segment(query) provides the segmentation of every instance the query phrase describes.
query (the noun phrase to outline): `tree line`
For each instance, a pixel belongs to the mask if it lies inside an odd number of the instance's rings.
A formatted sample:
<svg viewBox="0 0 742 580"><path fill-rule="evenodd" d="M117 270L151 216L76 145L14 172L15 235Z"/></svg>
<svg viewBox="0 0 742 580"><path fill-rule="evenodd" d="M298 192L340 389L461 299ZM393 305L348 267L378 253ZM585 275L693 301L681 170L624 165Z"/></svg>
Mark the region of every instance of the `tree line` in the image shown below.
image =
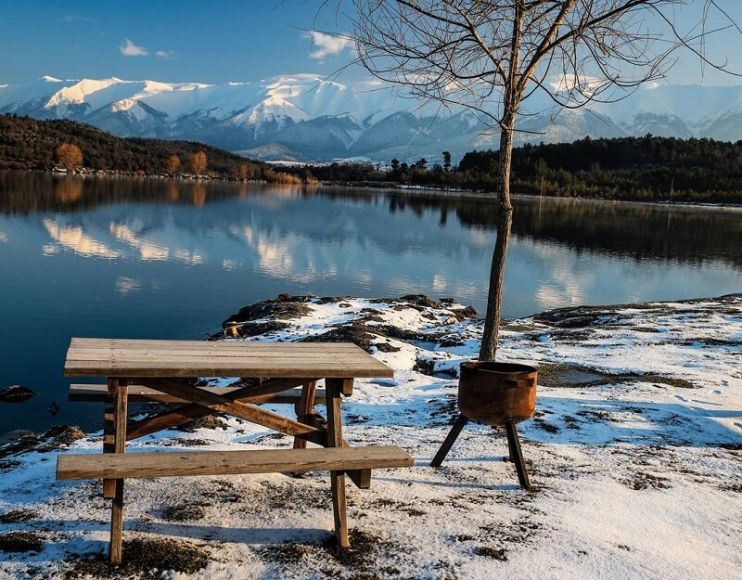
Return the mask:
<svg viewBox="0 0 742 580"><path fill-rule="evenodd" d="M647 136L604 139L585 138L571 143L525 145L512 149L512 177L513 191L518 193L565 197L587 197L614 200L742 203L742 141L731 143L702 138L681 139ZM293 168L296 174L310 174L322 181L379 184L388 183L493 192L497 191L500 167L499 151L485 150L466 153L455 167L448 151L442 153L443 164L431 164L423 158L409 164L393 158L387 167L369 164L338 164Z"/></svg>

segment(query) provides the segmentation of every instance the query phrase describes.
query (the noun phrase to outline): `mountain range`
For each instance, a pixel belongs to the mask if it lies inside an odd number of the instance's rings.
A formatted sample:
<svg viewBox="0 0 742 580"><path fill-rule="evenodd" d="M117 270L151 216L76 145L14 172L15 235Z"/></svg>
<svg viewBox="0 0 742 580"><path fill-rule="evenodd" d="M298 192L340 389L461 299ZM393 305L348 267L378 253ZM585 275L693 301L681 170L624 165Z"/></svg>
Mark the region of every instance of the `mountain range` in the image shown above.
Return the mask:
<svg viewBox="0 0 742 580"><path fill-rule="evenodd" d="M199 141L262 160L321 162L348 159L377 161L426 159L439 160L444 149L458 158L466 151L496 147L498 138L478 117L466 110L441 111L431 104L423 105L374 79L343 84L311 73L276 77L255 83L239 82L216 84L121 80L115 77L104 79L63 80L48 76L26 83L0 86L0 112L46 119L68 119L88 123L119 136L147 137ZM527 103L532 114L521 119L518 142L569 142L587 136L595 138L645 135L711 138L726 141L742 140L742 86L660 85L646 85L624 100L611 104L595 104L587 108L556 112L543 97L534 96Z"/></svg>

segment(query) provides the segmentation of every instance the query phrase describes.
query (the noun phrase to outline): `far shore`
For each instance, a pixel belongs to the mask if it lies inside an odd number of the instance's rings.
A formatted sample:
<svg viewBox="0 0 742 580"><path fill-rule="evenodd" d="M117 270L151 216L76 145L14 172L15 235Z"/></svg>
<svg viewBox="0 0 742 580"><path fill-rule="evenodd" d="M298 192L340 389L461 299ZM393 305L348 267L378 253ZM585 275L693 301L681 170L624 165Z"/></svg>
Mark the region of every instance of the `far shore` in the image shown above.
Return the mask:
<svg viewBox="0 0 742 580"><path fill-rule="evenodd" d="M486 201L495 199L496 192L451 188L441 188L428 185L411 185L394 182L359 182L317 181L300 184L304 187L315 189L319 187L334 189L349 189L370 194L381 191L408 197L428 197ZM87 178L172 180L186 182L222 182L245 183L265 185L300 185L241 178L226 175L210 174L199 175L183 173L172 175L164 173L147 173L117 170L98 170L86 168L66 172L38 169L30 170L0 169L0 171L19 173L43 173L61 177L70 176ZM538 195L514 192L511 197L522 200L569 200L574 201L668 207L682 207L742 210L742 204L730 203L659 200L644 201L640 200L621 200L579 196Z"/></svg>

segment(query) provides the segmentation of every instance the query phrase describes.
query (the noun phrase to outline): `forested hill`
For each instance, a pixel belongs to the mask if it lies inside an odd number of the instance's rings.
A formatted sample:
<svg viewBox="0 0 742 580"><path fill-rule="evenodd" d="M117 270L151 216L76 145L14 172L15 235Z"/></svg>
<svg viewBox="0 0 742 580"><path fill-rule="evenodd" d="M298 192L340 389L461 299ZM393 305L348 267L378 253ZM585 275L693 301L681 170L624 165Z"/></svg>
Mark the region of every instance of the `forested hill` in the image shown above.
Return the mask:
<svg viewBox="0 0 742 580"><path fill-rule="evenodd" d="M641 138L585 139L563 144L526 145L513 150L512 191L520 193L623 200L713 202L742 204L742 141L732 143L701 139L682 139L647 136ZM464 155L456 167L455 159L450 167L437 165L431 166L423 159L411 164L390 160L391 171L382 171L368 165L310 167L308 171L321 180L352 182L385 182L490 191L497 191L499 156L497 151L474 151Z"/></svg>
<svg viewBox="0 0 742 580"><path fill-rule="evenodd" d="M513 190L525 193L543 193L575 196L644 199L650 198L691 200L705 198L742 202L742 140L736 143L722 142L705 139L682 139L647 136L642 138L584 139L568 144L544 144L533 146L526 145L513 151ZM461 173L473 175L494 175L500 156L495 152L472 152L465 155L458 168Z"/></svg>
<svg viewBox="0 0 742 580"><path fill-rule="evenodd" d="M206 165L202 173L226 177L260 177L265 166L220 149L194 142L135 138L119 138L86 124L64 120L37 120L27 117L0 115L0 169L11 169L26 170L33 169L48 170L58 165L65 165L59 158L59 146L66 143L76 146L82 155L82 162L78 165L97 170L111 170L152 175L175 171L169 165L173 156L177 157L180 165L176 171L190 172L190 157L199 152L204 152Z"/></svg>

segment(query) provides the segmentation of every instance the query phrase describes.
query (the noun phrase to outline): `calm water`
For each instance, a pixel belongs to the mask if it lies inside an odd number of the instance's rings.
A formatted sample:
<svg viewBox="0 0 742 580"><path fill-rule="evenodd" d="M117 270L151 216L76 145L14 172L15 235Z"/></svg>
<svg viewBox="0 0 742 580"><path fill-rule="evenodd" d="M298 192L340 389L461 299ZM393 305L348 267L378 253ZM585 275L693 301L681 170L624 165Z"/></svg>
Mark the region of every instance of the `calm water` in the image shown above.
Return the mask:
<svg viewBox="0 0 742 580"><path fill-rule="evenodd" d="M483 311L491 250L495 237L493 208L487 202L406 198L388 193L237 184L188 184L142 180L94 180L0 173L0 361L0 387L18 382L40 393L33 400L19 405L0 404L0 433L21 428L39 430L55 423L73 422L89 429L100 426L100 407L66 401L67 380L62 377L63 360L70 336L169 338L200 338L218 329L222 320L243 305L285 292L377 297L416 293L455 298ZM561 306L710 296L742 291L742 212L730 210L656 207L562 200L518 201L506 281L505 312L509 318ZM54 401L61 409L55 417L47 410Z"/></svg>

